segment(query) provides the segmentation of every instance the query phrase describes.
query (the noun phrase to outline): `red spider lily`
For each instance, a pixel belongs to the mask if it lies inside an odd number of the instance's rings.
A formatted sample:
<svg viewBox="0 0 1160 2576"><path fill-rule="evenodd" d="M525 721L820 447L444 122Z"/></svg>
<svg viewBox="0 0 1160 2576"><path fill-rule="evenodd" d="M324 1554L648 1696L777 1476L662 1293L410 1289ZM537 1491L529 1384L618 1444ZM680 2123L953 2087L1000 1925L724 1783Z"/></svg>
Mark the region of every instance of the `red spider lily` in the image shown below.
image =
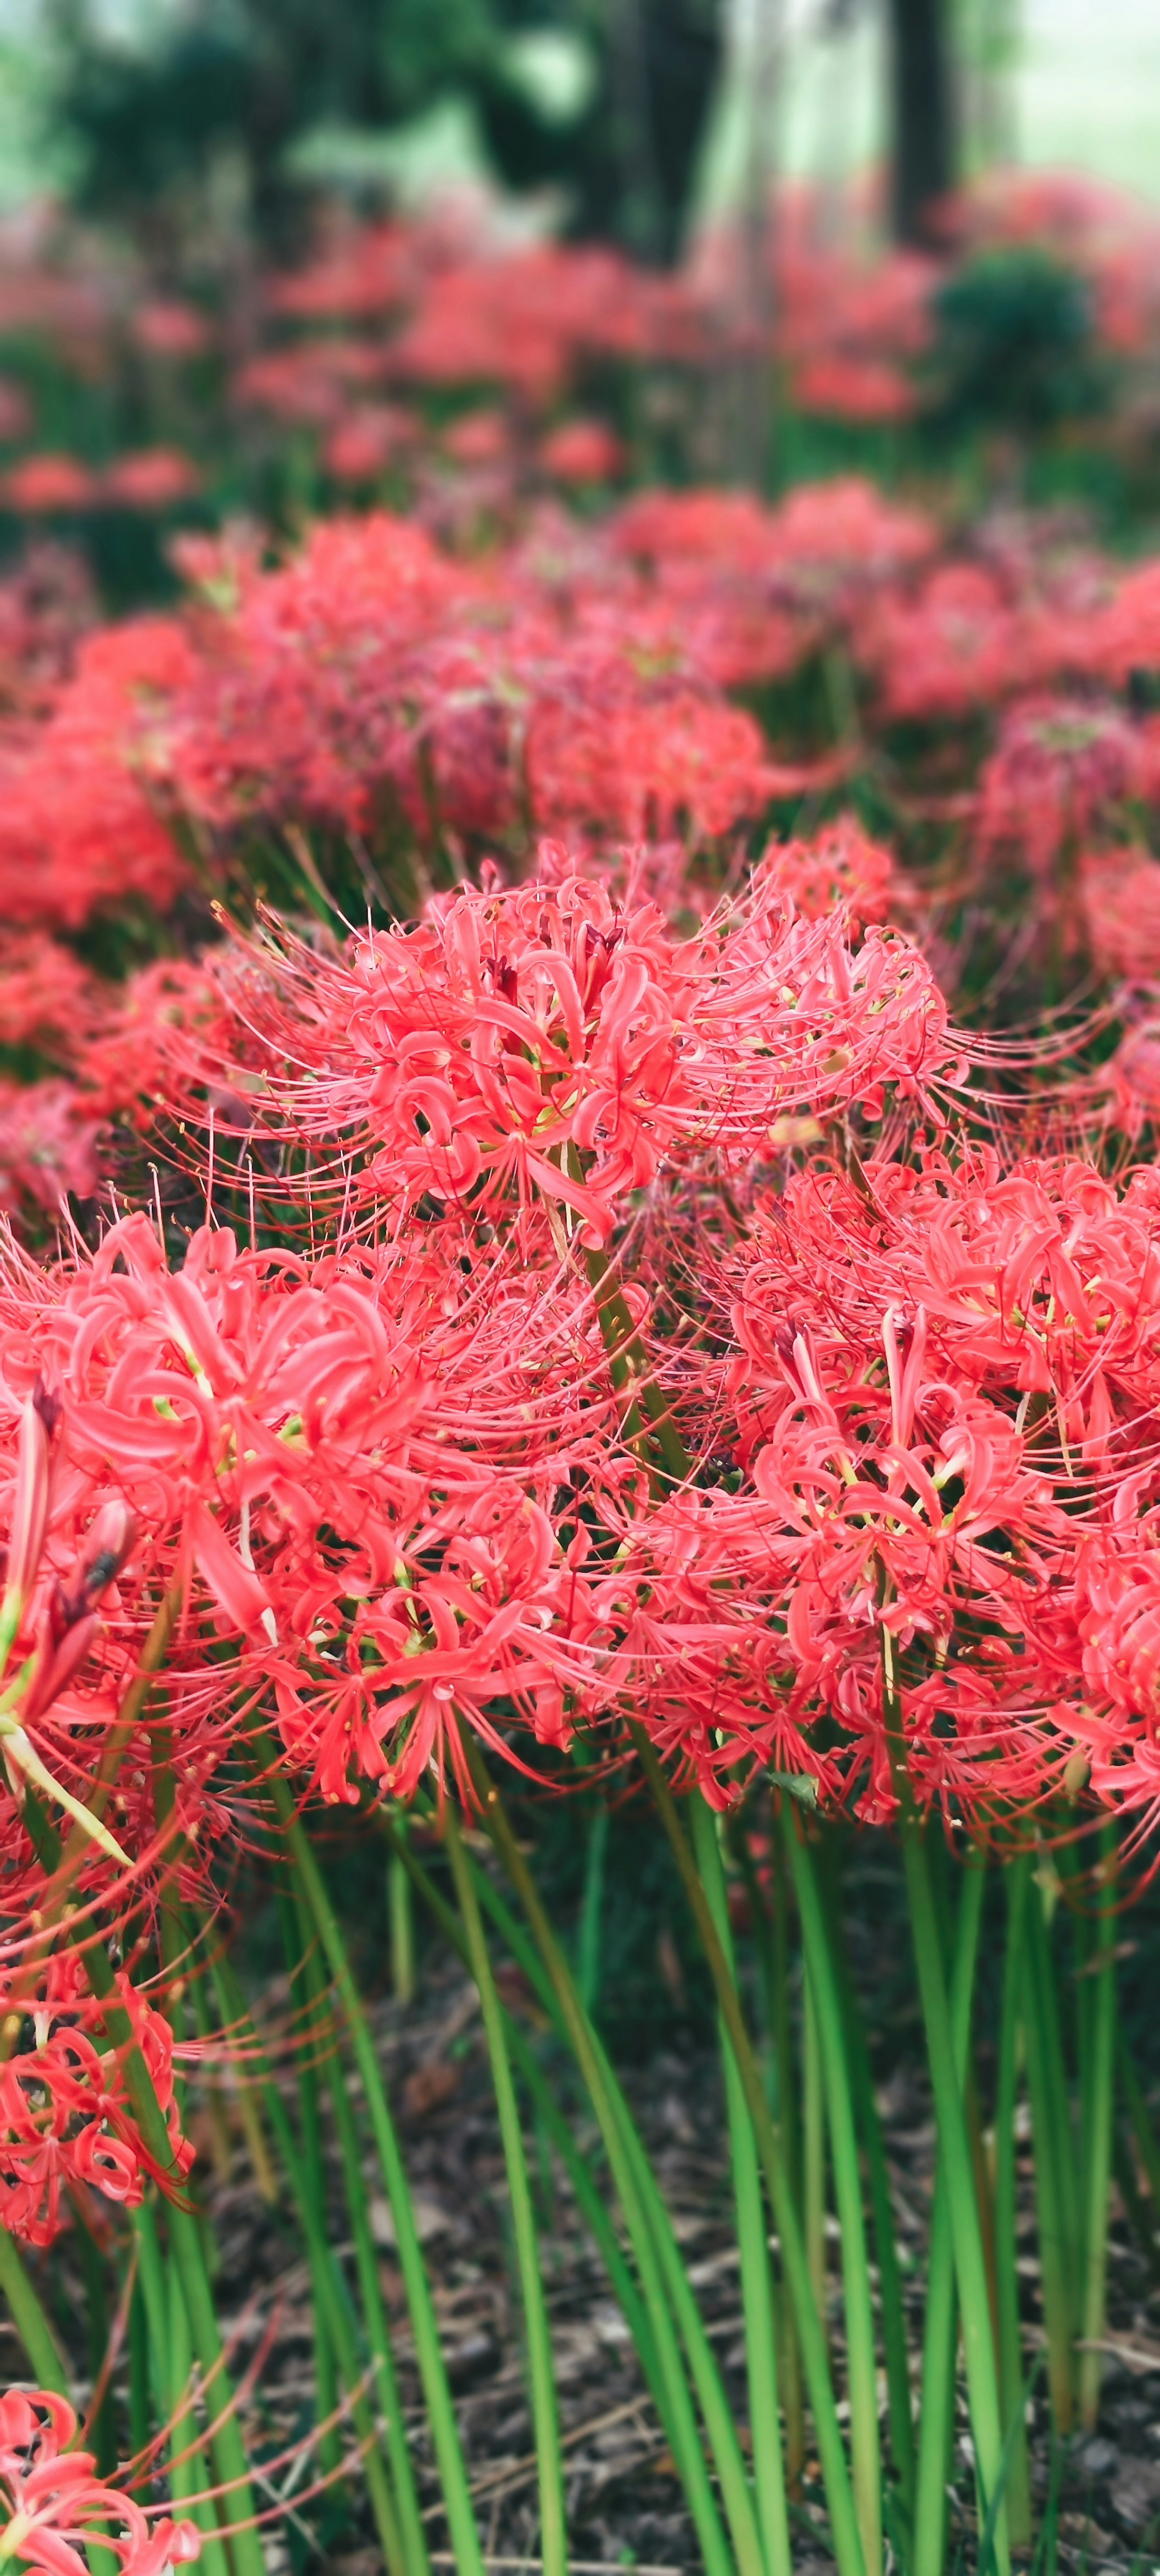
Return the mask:
<svg viewBox="0 0 1160 2576"><path fill-rule="evenodd" d="M362 1164L342 1185L404 1213L429 1192L477 1215L508 1199L526 1209L546 1200L581 1217L592 1241L606 1239L625 1192L648 1183L666 1159L708 1149L747 1160L786 1113L832 1109L854 1097L869 1105L893 1082L909 1095L950 1076L957 1062L941 997L917 950L875 929L852 951L840 916L797 921L778 897L776 860L757 872L749 899L687 942L672 942L652 906L622 914L604 891L578 879L512 893L461 891L410 929L355 940L346 961L324 961L292 945L242 956L222 995L232 998L243 1047L233 1087L254 1093L253 1065L291 1135L309 1146L322 1173L342 1138ZM288 1080L278 1064L301 1068Z"/></svg>
<svg viewBox="0 0 1160 2576"><path fill-rule="evenodd" d="M151 2008L122 1971L117 1977L116 2001L131 2023L131 2041L111 2049L102 2029L102 2010L84 1990L78 1962L67 1952L34 1979L22 1966L0 1978L0 1996L7 2018L31 2033L0 2065L0 2219L9 2232L38 2247L52 2244L63 2223L62 2196L79 2183L118 2205L139 2206L148 2178L158 2179L155 2166L143 2144L127 2090L124 2060L129 2044L141 2052L169 2132L170 2164L165 2177L169 2189L190 2171L195 2149L181 2134L173 2086L172 2033L164 2014Z"/></svg>
<svg viewBox="0 0 1160 2576"><path fill-rule="evenodd" d="M600 483L610 481L624 470L625 456L622 444L602 422L577 417L562 423L542 441L538 453L539 466L548 476L567 484Z"/></svg>
<svg viewBox="0 0 1160 2576"><path fill-rule="evenodd" d="M7 507L27 516L72 514L92 507L99 490L98 479L87 466L71 456L40 453L11 468L3 478L3 496Z"/></svg>
<svg viewBox="0 0 1160 2576"><path fill-rule="evenodd" d="M72 2447L78 2425L68 2401L50 2392L10 2390L0 2398L0 2485L7 2517L0 2529L0 2561L12 2559L38 2576L87 2576L86 2545L95 2541L118 2557L123 2576L165 2576L166 2569L198 2558L202 2538L193 2523L162 2518L151 2521L134 2499L97 2476L93 2455Z"/></svg>
<svg viewBox="0 0 1160 2576"><path fill-rule="evenodd" d="M92 1023L97 986L73 952L41 931L9 934L6 940L3 975L0 979L0 1046L17 1048L30 1043L59 1060L72 1062L82 1049Z"/></svg>
<svg viewBox="0 0 1160 2576"><path fill-rule="evenodd" d="M79 1748L116 1713L109 1683L132 1670L133 1649L149 1620L147 1583L179 1584L184 1604L170 1687L181 1750L176 1825L197 1843L217 1762L235 1746L240 1710L260 1674L273 1676L288 1744L331 1794L346 1794L347 1762L382 1777L401 1736L417 1777L423 1726L442 1744L452 1671L480 1709L513 1695L537 1733L559 1734L561 1645L584 1620L583 1588L559 1554L542 1506L586 1457L592 1478L639 1473L632 1461L600 1463L600 1423L616 1404L588 1290L500 1263L488 1298L465 1282L458 1258L417 1238L395 1259L327 1261L317 1273L291 1255L242 1254L227 1235L196 1237L182 1271L171 1274L144 1219L121 1224L96 1258L41 1284L29 1266L12 1262L6 1296L10 1380L39 1352L61 1387L59 1458L40 1583L22 1625L53 1654L30 1675L37 1735L64 1784ZM86 1628L96 1587L117 1582L117 1612L94 1668L65 1677L59 1660ZM88 1495L115 1482L123 1499L96 1516L70 1573L54 1574ZM563 1363L586 1398L582 1435L562 1439L550 1390ZM155 1840L148 1800L118 1798L118 1831L147 1862ZM141 1532L135 1564L126 1570L128 1498ZM232 1676L211 1649L221 1634L236 1641ZM448 1618L467 1627L449 1662ZM93 1855L88 1879L107 1884L107 1863ZM533 1319L539 1346L524 1358Z"/></svg>
<svg viewBox="0 0 1160 2576"><path fill-rule="evenodd" d="M811 919L840 910L856 936L868 923L898 922L914 901L889 850L870 839L853 816L845 816L809 841L771 842L762 860L761 877L768 890L781 894L803 915Z"/></svg>
<svg viewBox="0 0 1160 2576"><path fill-rule="evenodd" d="M70 675L79 638L97 622L97 599L83 556L75 549L42 537L28 544L20 561L0 583L0 702L7 717L40 717L49 711L56 691Z"/></svg>
<svg viewBox="0 0 1160 2576"><path fill-rule="evenodd" d="M0 836L0 879L5 914L17 921L45 918L66 927L83 921L101 899L138 889L165 905L186 877L185 863L148 803L132 762L141 745L143 710L191 664L187 645L175 622L151 619L88 640L46 723L28 740L4 746L0 766L5 801Z"/></svg>
<svg viewBox="0 0 1160 2576"><path fill-rule="evenodd" d="M1097 971L1117 981L1147 986L1160 979L1160 869L1147 851L1135 847L1084 852L1078 863L1078 884L1086 943Z"/></svg>
<svg viewBox="0 0 1160 2576"><path fill-rule="evenodd" d="M31 1207L52 1213L58 1212L70 1194L84 1199L96 1189L101 1168L98 1147L98 1124L73 1084L54 1080L24 1085L0 1078L0 1207L12 1215Z"/></svg>
<svg viewBox="0 0 1160 2576"><path fill-rule="evenodd" d="M202 478L192 460L177 450L158 447L124 455L104 470L100 484L100 497L104 504L138 511L165 511L199 491Z"/></svg>
<svg viewBox="0 0 1160 2576"><path fill-rule="evenodd" d="M152 357L181 361L199 356L211 342L212 330L209 320L197 307L176 298L153 297L137 305L130 319L130 327L137 345Z"/></svg>
<svg viewBox="0 0 1160 2576"><path fill-rule="evenodd" d="M962 1802L1026 1798L1048 1788L1073 1744L1101 1740L1104 1793L1145 1795L1130 1779L1133 1743L1115 1713L1117 1689L1099 1662L1105 1638L1116 1670L1129 1671L1142 1565L1160 1461L1150 1429L1160 1317L1153 1175L1139 1174L1121 1194L1082 1164L1001 1166L933 1157L919 1175L872 1163L866 1201L840 1179L805 1178L758 1220L737 1269L737 1425L725 1428L760 1497L774 1502L781 1536L765 1535L752 1504L746 1596L755 1596L758 1538L772 1575L793 1551L781 1602L792 1711L825 1710L854 1741L852 1777L866 1764L865 1812L884 1813L890 1797L882 1714L879 1630L887 1629L910 1666L906 1697L916 1783ZM1088 1602L1104 1603L1108 1627L1093 1619Z"/></svg>
<svg viewBox="0 0 1160 2576"><path fill-rule="evenodd" d="M1140 790L1142 779L1140 742L1134 728L1116 708L1062 699L1032 701L1014 710L1004 725L997 748L982 774L978 838L985 853L1015 845L1034 876L1047 876L1065 845L1080 840Z"/></svg>

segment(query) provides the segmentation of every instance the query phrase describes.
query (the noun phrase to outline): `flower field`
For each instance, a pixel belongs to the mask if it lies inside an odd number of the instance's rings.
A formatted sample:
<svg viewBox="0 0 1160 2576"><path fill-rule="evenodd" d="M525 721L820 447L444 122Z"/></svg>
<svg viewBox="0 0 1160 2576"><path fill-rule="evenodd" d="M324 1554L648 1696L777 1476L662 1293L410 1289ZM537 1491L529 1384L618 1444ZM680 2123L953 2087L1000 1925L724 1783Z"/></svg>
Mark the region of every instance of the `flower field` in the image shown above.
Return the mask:
<svg viewBox="0 0 1160 2576"><path fill-rule="evenodd" d="M180 291L60 219L10 226L0 265L0 1786L4 1887L0 1950L0 2559L53 2576L245 2576L634 2565L662 2576L935 2576L1144 2565L1160 2503L1148 2436L1160 2390L1155 1860L1160 1777L1160 275L1151 220L1076 181L981 184L936 256L878 252L868 211L787 193L777 212L764 340L728 238L661 276L605 250L521 243L453 211L409 225L327 217L298 264Z"/></svg>

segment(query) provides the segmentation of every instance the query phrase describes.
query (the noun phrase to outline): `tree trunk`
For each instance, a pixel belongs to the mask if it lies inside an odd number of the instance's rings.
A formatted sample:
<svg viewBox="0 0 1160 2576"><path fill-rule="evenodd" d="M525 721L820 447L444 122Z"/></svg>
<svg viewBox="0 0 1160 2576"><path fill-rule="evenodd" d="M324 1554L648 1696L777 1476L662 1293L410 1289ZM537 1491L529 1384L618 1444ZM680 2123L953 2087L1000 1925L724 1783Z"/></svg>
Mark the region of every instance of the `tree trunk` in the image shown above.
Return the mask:
<svg viewBox="0 0 1160 2576"><path fill-rule="evenodd" d="M948 0L889 0L892 112L892 213L895 238L902 243L929 248L936 236L937 203L949 195L956 181L956 142Z"/></svg>

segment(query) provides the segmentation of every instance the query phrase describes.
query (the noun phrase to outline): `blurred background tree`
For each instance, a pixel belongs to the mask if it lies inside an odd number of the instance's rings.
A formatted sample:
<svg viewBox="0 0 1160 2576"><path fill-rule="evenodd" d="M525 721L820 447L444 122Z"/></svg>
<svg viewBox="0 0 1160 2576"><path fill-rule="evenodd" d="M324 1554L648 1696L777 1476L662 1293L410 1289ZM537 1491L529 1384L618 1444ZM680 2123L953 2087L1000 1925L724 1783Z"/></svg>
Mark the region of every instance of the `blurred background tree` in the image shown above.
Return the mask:
<svg viewBox="0 0 1160 2576"><path fill-rule="evenodd" d="M676 255L721 56L721 0L338 0L206 0L173 16L151 42L131 43L111 31L86 0L52 0L53 121L71 149L82 208L156 227L167 206L211 190L224 163L244 189L251 221L267 246L285 247L301 211L302 185L294 176L294 146L320 125L383 132L406 128L450 98L469 101L499 178L515 190L550 187L560 192L572 235L613 239L643 258L665 263Z"/></svg>
<svg viewBox="0 0 1160 2576"><path fill-rule="evenodd" d="M957 121L952 75L951 31L946 0L889 0L891 147L891 208L895 235L902 243L929 248L937 237L938 207L952 191L957 175Z"/></svg>

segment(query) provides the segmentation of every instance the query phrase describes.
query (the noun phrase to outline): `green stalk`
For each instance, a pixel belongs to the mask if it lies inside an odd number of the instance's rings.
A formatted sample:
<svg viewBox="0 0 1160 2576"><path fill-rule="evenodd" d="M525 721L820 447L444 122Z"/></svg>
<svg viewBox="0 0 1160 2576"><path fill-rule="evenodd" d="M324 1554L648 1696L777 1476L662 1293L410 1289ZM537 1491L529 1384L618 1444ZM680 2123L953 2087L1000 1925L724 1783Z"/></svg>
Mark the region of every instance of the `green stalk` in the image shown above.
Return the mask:
<svg viewBox="0 0 1160 2576"><path fill-rule="evenodd" d="M744 2093L723 2021L720 2028L735 2196L757 2511L767 2576L791 2576L792 2560L777 2387L775 2290L769 2255L760 2169ZM694 1845L709 1904L730 1973L737 1976L716 1823L703 1797L693 1798Z"/></svg>
<svg viewBox="0 0 1160 2576"><path fill-rule="evenodd" d="M597 2039L595 2049L621 2131L637 2191L656 2244L665 2289L685 2351L725 2509L739 2576L761 2567L762 2554L751 2489L720 2370L707 2335L663 2198L656 2185L649 2160L621 2093L608 2082L611 2070Z"/></svg>
<svg viewBox="0 0 1160 2576"><path fill-rule="evenodd" d="M267 1785L304 1900L314 1921L348 2027L392 2215L449 2530L459 2576L483 2576L483 2560L429 2283L421 2252L410 2191L373 2044L330 1899L284 1778L270 1763Z"/></svg>
<svg viewBox="0 0 1160 2576"><path fill-rule="evenodd" d="M800 2164L795 2087L792 2078L793 2061L790 1992L790 1942L787 1874L777 1850L771 1815L770 1849L774 1905L770 1951L771 2015L777 2094L777 2137L781 2147L788 2191L798 2205ZM786 2419L786 2469L791 2495L799 2492L805 2459L805 2420L801 2374L801 2356L790 2300L782 2303L783 2331L783 2379Z"/></svg>
<svg viewBox="0 0 1160 2576"><path fill-rule="evenodd" d="M605 1860L609 1828L609 1811L602 1801L596 1808L589 1830L578 1944L577 1985L583 2008L590 2017L594 2014L599 1993L601 1958L601 1918Z"/></svg>
<svg viewBox="0 0 1160 2576"><path fill-rule="evenodd" d="M952 2455L956 2390L957 2314L953 2228L946 2171L940 2159L937 2169L928 2256L918 2459L916 2481L912 2576L940 2576L945 2562L947 2526L947 2487ZM950 2006L955 2071L961 2085L968 2064L971 2014L985 1874L980 1866L965 1872L954 1945Z"/></svg>
<svg viewBox="0 0 1160 2576"><path fill-rule="evenodd" d="M390 2454L407 2534L404 2543L359 2362L343 2278L327 2235L323 2210L310 2191L287 2111L263 2051L257 2050L254 2060L256 2078L306 2242L314 2299L322 2306L363 2454L369 2494L389 2576L427 2576L428 2560L394 2374L376 2270L374 2283L379 2302L373 2317L367 2314L372 2360L378 2377ZM211 1956L211 1968L223 2020L234 2030L245 2030L252 2049L255 2029L228 1959L216 1950Z"/></svg>
<svg viewBox="0 0 1160 2576"><path fill-rule="evenodd" d="M78 2198L72 2198L75 2223L74 2241L85 2291L87 2318L89 2369L94 2390L105 2364L109 2338L109 2313L104 2261ZM95 2456L99 2475L108 2481L116 2472L118 2453L113 2390L111 2384L106 2386L100 2405L89 2423L89 2444Z"/></svg>
<svg viewBox="0 0 1160 2576"><path fill-rule="evenodd" d="M448 1803L445 1815L445 1837L480 2003L490 2059L505 2160L524 2313L540 2505L540 2545L545 2576L566 2576L567 2539L559 2424L553 2355L519 2112L490 1957L472 1877L467 1868L461 1830L454 1806Z"/></svg>
<svg viewBox="0 0 1160 2576"><path fill-rule="evenodd" d="M697 2536L706 2576L737 2576L722 2529L666 2299L683 2267L678 2253L666 2263L671 2231L664 2206L607 2059L582 2008L576 1988L495 1788L488 1785L481 1761L468 1749L486 1827L527 1916L541 1958L537 1961L484 1873L477 1880L480 1897L555 2013L575 2056L600 2128L638 2271L664 2385L670 2440ZM684 2320L703 2345L709 2374L717 2369L690 2291ZM701 2392L695 2344L691 2362Z"/></svg>
<svg viewBox="0 0 1160 2576"><path fill-rule="evenodd" d="M388 1862L388 1900L392 1991L397 2001L405 2006L413 2000L416 1982L414 1928L410 1881L404 1861L397 1851L392 1850ZM406 1811L400 1810L392 1820L402 1841L406 1841L408 1826Z"/></svg>
<svg viewBox="0 0 1160 2576"><path fill-rule="evenodd" d="M840 2576L865 2576L862 2546L830 2378L823 2327L812 2292L798 2214L790 2193L761 2077L696 1866L678 1816L672 1792L645 1729L630 1720L631 1736L663 1821L707 1957L748 2104L782 2250L783 2267L794 2310L831 2523L831 2537Z"/></svg>
<svg viewBox="0 0 1160 2576"><path fill-rule="evenodd" d="M1154 2228L1150 2209L1141 2192L1133 2153L1130 2129L1116 2135L1113 2151L1113 2170L1138 2247L1150 2271L1154 2285L1160 2283L1160 2246Z"/></svg>
<svg viewBox="0 0 1160 2576"><path fill-rule="evenodd" d="M166 2204L169 2239L178 2270L195 2355L205 2379L212 2378L215 2409L220 2418L212 2438L212 2456L226 2511L243 2526L230 2537L235 2576L265 2576L264 2552L254 2523L255 2507L241 2430L233 2410L231 2384L224 2357L196 2214L183 2199L171 2196ZM90 1988L102 2006L105 2026L122 2059L130 2102L148 2152L159 2172L171 2178L175 2195L181 2187L174 2171L167 2125L126 2010L117 2003L114 1972L102 1943L88 1935L79 1946ZM60 1863L60 1842L33 1789L27 1790L24 1817L43 1867L53 1872Z"/></svg>
<svg viewBox="0 0 1160 2576"><path fill-rule="evenodd" d="M199 2438L196 2414L192 2399L192 2357L187 2316L176 2271L171 2265L167 2272L167 2340L164 2348L170 2383L170 2447L174 2456L170 2472L171 2492L175 2503L188 2503L201 2484L196 2451ZM213 2505L203 2504L193 2515L203 2532L214 2531L216 2520ZM208 2404L214 2407L217 2387L209 2393Z"/></svg>
<svg viewBox="0 0 1160 2576"><path fill-rule="evenodd" d="M475 1873L479 1897L575 2049L601 2126L647 2296L649 2280L655 2276L658 2349L665 2372L670 2408L688 2409L688 2393L674 2346L665 2300L670 2304L685 2350L728 2517L738 2564L747 2567L760 2547L745 2468L718 2367L675 2238L670 2219L630 2113L599 2038L582 2011L574 1981L552 1933L496 1792L470 1746L468 1750L489 1831L533 1924L548 1978L485 1873ZM704 2480L704 2461L690 2411L681 2415L681 2448L675 2451L691 2502L703 2516L712 2494Z"/></svg>
<svg viewBox="0 0 1160 2576"><path fill-rule="evenodd" d="M835 1970L839 1983L846 2051L858 2125L865 2154L878 2269L882 2336L886 2369L891 2459L906 2513L914 2511L915 2455L907 2328L889 2170L862 2015L850 1973L839 1920L835 1920Z"/></svg>
<svg viewBox="0 0 1160 2576"><path fill-rule="evenodd" d="M1032 1948L1040 1967L1041 2010L1058 2158L1062 2217L1065 2233L1075 2328L1079 2313L1080 2207L1076 2129L1065 2059L1060 1998L1063 1983L1057 1965L1046 1902L1031 1906L1028 1926Z"/></svg>
<svg viewBox="0 0 1160 2576"><path fill-rule="evenodd" d="M1075 2328L1072 2267L1075 2247L1065 2189L1072 2165L1072 2132L1062 2080L1062 2061L1052 1988L1050 1960L1038 1888L1031 1889L1027 1908L1025 1972L1025 2046L1034 2153L1034 2168L1042 2299L1048 2356L1048 2380L1055 2431L1060 2438L1067 2438L1073 2423L1073 2343Z"/></svg>
<svg viewBox="0 0 1160 2576"><path fill-rule="evenodd" d="M566 1987L574 2020L568 2026L582 2031L587 2054L584 2077L592 2094L593 2072L610 2127L601 2124L626 2218L628 2213L612 2150L614 2137L643 2227L633 2241L639 2268L643 2256L658 2267L662 2354L672 2407L679 2389L688 2407L688 2394L665 2303L667 2299L685 2352L725 2510L736 2566L743 2576L761 2566L761 2551L747 2474L719 2370L665 2207L637 2130L599 2038L585 2016L563 1954L559 1953L561 1999ZM694 2474L694 2492L700 2496L704 2458L690 2407L685 2442L684 2475ZM514 1850L501 1852L511 1875ZM702 2506L711 2493L706 2478ZM488 1882L479 1881L482 1897Z"/></svg>
<svg viewBox="0 0 1160 2576"><path fill-rule="evenodd" d="M828 2312L827 2255L825 2228L825 2109L821 2043L813 1988L807 1972L803 1985L802 2004L804 2233L807 2266L814 2298L825 2328Z"/></svg>
<svg viewBox="0 0 1160 2576"><path fill-rule="evenodd" d="M1122 2025L1117 2031L1117 2060L1126 2113L1153 2204L1152 2223L1154 2233L1160 2230L1160 2152L1146 2100Z"/></svg>
<svg viewBox="0 0 1160 2576"><path fill-rule="evenodd" d="M502 2007L507 2044L549 2136L566 2167L573 2190L630 2331L663 2426L673 2448L666 2409L667 2402L649 2318L594 2179L589 2160L578 2150L567 2120L518 2022ZM408 1845L404 1863L414 1885L465 1966L471 1965L466 1938L460 1922ZM547 1986L548 2010L557 2012L554 1990ZM387 1832L394 1832L393 1821L388 1821Z"/></svg>
<svg viewBox="0 0 1160 2576"><path fill-rule="evenodd" d="M912 1926L938 2132L940 2163L945 2174L977 2472L984 2518L999 2487L1004 2451L999 2387L982 2232L964 2103L964 2087L957 2067L926 1836L913 1814L904 1820L903 1847ZM1010 2558L1006 2510L996 2520L994 2542L997 2576L1009 2576Z"/></svg>
<svg viewBox="0 0 1160 2576"><path fill-rule="evenodd" d="M636 1444L645 1465L653 1464L661 1490L688 1481L691 1464L672 1416L669 1400L653 1380L647 1355L612 1264L605 1252L594 1248L585 1255L587 1273L593 1289L602 1336L609 1356L609 1373L617 1390L634 1394L622 1427L623 1438ZM573 1148L568 1148L569 1164L575 1177L581 1177Z"/></svg>
<svg viewBox="0 0 1160 2576"><path fill-rule="evenodd" d="M280 1872L277 1899L281 1920L294 2029L301 2152L305 2188L312 2204L325 2214L328 2196L319 2105L318 2071L315 2061L320 2045L320 2015L312 2010L311 1988L305 1963L311 1937L300 1926L292 1888ZM323 2304L313 2301L314 2360L314 2411L316 2424L328 2428L319 2435L318 2460L324 2475L336 2473L343 2453L336 2415L338 2391L337 2362Z"/></svg>
<svg viewBox="0 0 1160 2576"><path fill-rule="evenodd" d="M233 2171L234 2147L223 2088L219 2079L203 2071L201 2081L213 2138L213 2159L220 2177L228 2183ZM206 1983L204 1957L197 1956L197 1930L192 1918L184 1909L182 1917L186 1956L189 1961L188 1983L198 2041L204 2044L211 2043L213 2034Z"/></svg>
<svg viewBox="0 0 1160 2576"><path fill-rule="evenodd" d="M858 2151L840 2000L813 1859L796 1819L787 1816L784 1830L802 1927L808 1979L823 2070L837 2212L841 2230L853 2486L868 2576L882 2576L882 2505L875 2338Z"/></svg>
<svg viewBox="0 0 1160 2576"><path fill-rule="evenodd" d="M1024 1934L1031 1868L1030 1855L1021 1854L1006 1868L1007 1930L998 2057L995 2120L994 2215L1000 2358L1004 2417L1009 2426L1018 2418L1008 2475L1007 2496L1010 2538L1013 2549L1022 2550L1031 2544L1030 2476L1023 2411L1024 2371L1017 2274L1017 2176L1015 2122L1018 2075L1018 2050L1023 1982Z"/></svg>
<svg viewBox="0 0 1160 2576"><path fill-rule="evenodd" d="M917 1811L907 1765L903 1711L896 1678L893 1638L882 1626L883 1708L892 1780L898 1802L904 1863L942 2167L948 2196L976 2468L984 2523L1000 2487L1004 2450L997 2362L975 2170L964 2102L964 2088L956 2063L942 1944L927 1833ZM995 2576L1009 2576L1011 2558L1005 2504L994 2524Z"/></svg>
<svg viewBox="0 0 1160 2576"><path fill-rule="evenodd" d="M1078 2387L1081 2422L1086 2431L1094 2429L1099 2409L1102 2357L1098 2348L1105 2331L1108 2213L1112 2147L1116 2000L1115 1948L1114 1944L1116 1845L1114 1825L1104 1825L1100 1837L1099 1892L1093 1927L1094 1952L1088 1977L1092 1987L1089 2084L1082 2103L1083 2145L1084 2254Z"/></svg>
<svg viewBox="0 0 1160 2576"><path fill-rule="evenodd" d="M796 2205L799 2201L799 2162L793 2061L787 1878L771 1828L769 1844L773 1898L772 1915L766 1906L744 1830L737 1826L731 1844L747 1890L763 1974L765 2009L772 2046L773 2114L787 2182ZM779 2307L780 2351L780 2393L784 2410L786 2479L790 2495L798 2495L805 2458L805 2432L799 2355L790 2301L782 2300Z"/></svg>
<svg viewBox="0 0 1160 2576"><path fill-rule="evenodd" d="M130 2301L128 2330L129 2455L132 2460L140 2459L149 2446L153 2419L150 2391L148 2321L139 2275L134 2281Z"/></svg>
<svg viewBox="0 0 1160 2576"><path fill-rule="evenodd" d="M70 2395L69 2375L53 2329L27 2271L17 2243L8 2231L0 2228L0 2286L38 2386L68 2399Z"/></svg>
<svg viewBox="0 0 1160 2576"><path fill-rule="evenodd" d="M191 2357L188 2321L175 2268L164 2261L157 2231L154 2205L146 2200L133 2214L137 2256L137 2287L140 2291L158 2418L166 2426L171 2494L175 2504L184 2504L203 2536L199 2565L211 2576L229 2576L230 2560L218 2528L218 2515L214 2501L200 2496L203 2479L196 2455L185 2459L181 2455L201 2441L190 2398ZM217 2410L219 2382L215 2382L209 2401ZM147 2392L142 2388L136 2401L140 2405Z"/></svg>
<svg viewBox="0 0 1160 2576"><path fill-rule="evenodd" d="M175 2500L190 2501L193 2518L204 2535L202 2555L211 2554L215 2572L230 2563L218 2534L219 2521L231 2520L231 2499L194 2502L201 2480L197 2457L201 2439L193 2396L193 2361L188 2314L178 2274L170 2264L166 2278L167 2340L162 2350L169 2377L171 2484ZM171 1728L164 1722L154 1728L151 1756L154 1814L157 1834L170 1834L165 1866L158 1891L158 1943L167 1986L165 2010L176 2040L182 2037L184 1983L181 1976L186 1948L186 1932L177 1892L178 1843L173 1836L175 1809ZM179 2118L184 2122L187 2086L177 2077L173 2086ZM212 2414L217 2412L216 2389L206 2399Z"/></svg>

